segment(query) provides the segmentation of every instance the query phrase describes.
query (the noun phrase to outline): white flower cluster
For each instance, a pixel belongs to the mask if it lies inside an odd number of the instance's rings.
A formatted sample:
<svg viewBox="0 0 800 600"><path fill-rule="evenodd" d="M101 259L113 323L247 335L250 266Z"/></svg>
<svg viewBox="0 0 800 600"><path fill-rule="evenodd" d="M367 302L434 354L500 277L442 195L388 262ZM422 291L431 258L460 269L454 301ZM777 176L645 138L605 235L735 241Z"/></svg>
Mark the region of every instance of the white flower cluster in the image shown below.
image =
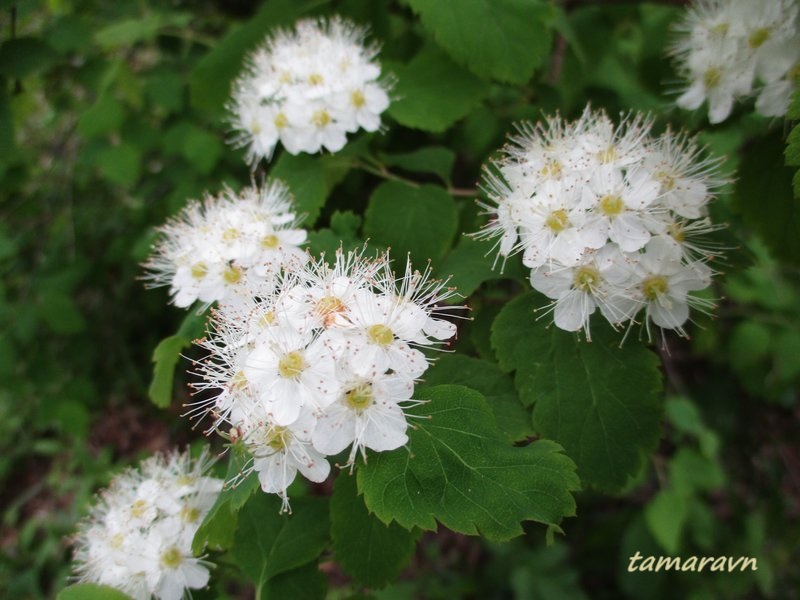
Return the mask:
<svg viewBox="0 0 800 600"><path fill-rule="evenodd" d="M249 57L246 71L235 83L230 108L233 126L239 133L238 143L248 148L248 159L252 164L263 158L270 158L279 140L290 154L318 152L323 148L336 153L346 144L346 133L352 133L361 128L371 132L380 129L380 115L389 105L386 82L378 81L382 70L376 60L377 47L364 44L365 30L337 17L328 21L304 20L297 23L294 31L281 31L268 38L264 46Z"/></svg>
<svg viewBox="0 0 800 600"><path fill-rule="evenodd" d="M680 37L672 46L672 54L677 58L682 72L690 81L689 86L677 100L679 106L693 111L708 101L710 123L720 123L728 117L736 100L757 94L755 106L759 113L766 116L782 116L786 113L792 93L800 81L800 24L797 0L697 0L679 27Z"/></svg>
<svg viewBox="0 0 800 600"><path fill-rule="evenodd" d="M251 289L269 284L281 269L294 262L305 263L306 253L298 247L306 241L307 232L297 227L298 219L293 210L293 196L281 181L274 180L261 186L248 187L237 193L227 188L219 196L209 197L202 203L193 201L175 218L160 229L161 237L154 248L153 257L144 265L149 271L147 277L152 285L169 285L173 303L179 307L188 307L198 300L207 304L240 296L249 297Z"/></svg>
<svg viewBox="0 0 800 600"><path fill-rule="evenodd" d="M160 600L180 600L186 590L203 588L209 580L208 563L193 556L191 548L193 536L222 489L223 481L205 476L209 462L207 453L193 460L187 452L180 454L176 452L167 456L157 455L141 463L139 470L130 469L115 478L108 489L101 493L89 516L82 522L75 540L75 574L81 582L97 583L115 588L138 600L147 600L154 597Z"/></svg>
<svg viewBox="0 0 800 600"><path fill-rule="evenodd" d="M476 237L498 238L499 256L505 257L522 250L522 262L532 269L530 279L532 286L553 300L555 325L570 332L583 329L590 340L589 319L597 308L614 327L633 322L642 309L649 332L649 322L685 334L682 326L689 317L688 303L703 303L688 293L708 287L713 273L706 263L716 254L701 235L717 228L706 218L706 205L721 182L714 174L719 162L701 158L702 151L692 139L668 132L655 139L651 134L652 121L640 115L630 115L617 127L604 112L592 112L588 107L577 121L567 122L556 116L534 126L522 124L502 157L486 171L484 189L494 204L483 206L493 218Z"/></svg>
<svg viewBox="0 0 800 600"><path fill-rule="evenodd" d="M265 492L280 494L284 510L288 510L287 489L298 472L315 483L326 479L331 469L326 456L338 454L351 446L347 463L351 468L359 452L366 461L366 448L379 452L397 449L407 443L405 409L413 405L414 383L428 369L428 359L418 348L435 347L455 335L455 325L444 319L438 304L455 293L430 277L430 269L420 273L407 264L405 274L396 280L387 253L370 260L362 252L337 253L332 267L322 258L308 263L304 269L282 273L281 282L271 294L261 294L249 307L224 305L215 312L209 337L199 343L211 354L198 368L205 381L194 386L198 392L210 392L211 398L197 401L190 413L194 416L210 414L214 420L210 430L228 428L223 434L242 441L253 457L252 465Z"/></svg>

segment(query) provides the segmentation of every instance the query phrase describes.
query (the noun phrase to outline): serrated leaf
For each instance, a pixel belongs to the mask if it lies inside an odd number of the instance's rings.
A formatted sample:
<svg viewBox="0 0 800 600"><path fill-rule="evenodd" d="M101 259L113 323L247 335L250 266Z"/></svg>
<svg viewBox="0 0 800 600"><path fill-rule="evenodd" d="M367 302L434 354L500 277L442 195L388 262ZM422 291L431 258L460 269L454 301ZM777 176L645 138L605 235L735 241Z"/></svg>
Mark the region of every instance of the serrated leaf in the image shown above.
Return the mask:
<svg viewBox="0 0 800 600"><path fill-rule="evenodd" d="M494 266L494 257L497 253L493 241L479 241L467 236L462 236L457 245L438 266L436 270L440 277L451 277L448 284L456 288L461 296L468 297L474 293L483 282L505 278L518 278L523 280L527 279L519 261L508 261L504 266L502 258Z"/></svg>
<svg viewBox="0 0 800 600"><path fill-rule="evenodd" d="M305 215L302 225L309 228L315 223L326 201L331 190L346 173L342 168L343 162L331 156L317 157L306 154L294 155L284 152L278 159L270 172L270 176L280 179L288 185L295 199L296 212Z"/></svg>
<svg viewBox="0 0 800 600"><path fill-rule="evenodd" d="M689 512L691 498L671 488L663 489L647 503L644 513L645 520L654 538L665 551L671 555L677 554L680 548L680 542Z"/></svg>
<svg viewBox="0 0 800 600"><path fill-rule="evenodd" d="M417 398L430 401L407 411L414 417L408 447L389 452L370 453L368 463L358 468L358 485L368 509L387 524L394 521L407 528L415 527L435 531L438 522L454 531L470 535L481 535L495 541L507 540L523 533L521 522L529 520L556 525L563 517L573 515L576 507L570 492L578 489L579 481L574 472L574 465L557 444L547 441L538 441L524 447L512 447L497 429L491 411L482 395L466 387L447 385L420 390Z"/></svg>
<svg viewBox="0 0 800 600"><path fill-rule="evenodd" d="M423 24L433 35L439 45L443 48L459 63L481 76L507 82L522 84L528 81L536 68L542 64L550 49L551 35L545 21L549 16L548 4L537 0L409 0L412 9L420 15Z"/></svg>
<svg viewBox="0 0 800 600"><path fill-rule="evenodd" d="M638 472L645 455L654 450L659 438L662 409L662 386L658 357L639 342L630 340L620 349L620 334L601 322L592 325L592 342L579 341L577 335L563 331L541 319L537 320L533 310L541 305L540 296L531 292L514 299L503 308L492 326L492 345L502 368L516 371L515 384L524 403L533 405L533 428L544 437L557 441L576 463L582 482L604 490L614 491L622 488L629 477Z"/></svg>
<svg viewBox="0 0 800 600"><path fill-rule="evenodd" d="M87 583L83 583L66 587L57 594L56 600L131 600L131 597L116 589L111 587L95 584Z"/></svg>
<svg viewBox="0 0 800 600"><path fill-rule="evenodd" d="M406 65L399 65L390 67L398 80L392 95L396 98L387 110L388 114L400 124L409 127L434 132L443 132L457 121L465 116L479 104L488 91L486 84L465 69L456 64L443 52L431 44L424 48Z"/></svg>
<svg viewBox="0 0 800 600"><path fill-rule="evenodd" d="M381 245L391 247L394 256L403 257L409 252L415 265L423 265L425 260L430 259L436 263L445 253L452 243L458 226L456 205L453 199L443 188L431 185L412 187L403 183L391 181L380 185L373 193L366 211L364 229L365 235Z"/></svg>
<svg viewBox="0 0 800 600"><path fill-rule="evenodd" d="M282 501L275 494L256 493L239 512L237 529L231 555L247 576L260 587L273 577L304 565L318 557L327 545L329 528L328 502L325 498L309 497L293 499L293 513L289 515L280 513Z"/></svg>
<svg viewBox="0 0 800 600"><path fill-rule="evenodd" d="M439 177L444 183L449 185L451 181L451 175L456 156L454 152L447 148L435 146L421 148L409 153L382 155L381 159L386 165L395 166L408 171L422 173L430 173Z"/></svg>
<svg viewBox="0 0 800 600"><path fill-rule="evenodd" d="M335 558L345 572L367 587L376 588L382 587L397 577L410 561L414 553L418 532L409 531L394 523L387 526L368 512L363 500L357 493L356 478L343 473L336 480L330 506L331 514L331 534Z"/></svg>
<svg viewBox="0 0 800 600"><path fill-rule="evenodd" d="M757 139L747 146L745 153L741 160L734 196L734 204L741 214L744 222L752 231L756 232L775 257L794 264L800 263L800 200L792 195L792 170L784 166L782 153L783 145L780 132L777 131Z"/></svg>
<svg viewBox="0 0 800 600"><path fill-rule="evenodd" d="M424 375L424 386L434 386L446 384L464 385L482 394L493 413L499 430L511 441L519 441L533 435L530 412L520 402L512 379L495 364L488 361L458 354L449 354L439 357L430 369Z"/></svg>
<svg viewBox="0 0 800 600"><path fill-rule="evenodd" d="M215 45L213 49L196 64L190 79L190 92L191 102L194 107L213 112L219 112L230 96L230 84L243 69L245 55L259 46L270 32L281 26L292 25L300 16L318 6L326 4L328 0L272 0L263 4L257 13L243 26L233 29Z"/></svg>

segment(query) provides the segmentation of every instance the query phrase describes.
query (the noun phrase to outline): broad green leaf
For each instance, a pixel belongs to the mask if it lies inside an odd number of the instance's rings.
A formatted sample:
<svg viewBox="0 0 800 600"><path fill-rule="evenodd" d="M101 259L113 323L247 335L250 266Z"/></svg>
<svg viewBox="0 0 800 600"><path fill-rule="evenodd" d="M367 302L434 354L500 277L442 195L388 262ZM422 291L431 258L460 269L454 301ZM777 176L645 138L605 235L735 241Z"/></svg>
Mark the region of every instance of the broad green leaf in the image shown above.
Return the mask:
<svg viewBox="0 0 800 600"><path fill-rule="evenodd" d="M442 132L466 115L479 104L488 91L488 86L470 72L456 64L443 52L431 44L424 48L406 65L392 66L392 70L397 78L397 83L393 93L396 98L389 107L388 114L400 124L409 127L434 132Z"/></svg>
<svg viewBox="0 0 800 600"><path fill-rule="evenodd" d="M238 513L238 525L231 555L247 576L260 588L271 578L301 566L317 558L327 545L329 528L328 502L325 498L311 497L298 498L292 501L293 513L289 515L280 513L282 500L275 494L256 493Z"/></svg>
<svg viewBox="0 0 800 600"><path fill-rule="evenodd" d="M265 40L266 36L280 27L294 24L297 19L314 8L326 4L328 0L272 0L264 3L256 14L243 26L233 29L215 45L213 49L197 63L192 73L190 83L190 92L191 102L194 107L216 113L220 111L230 96L230 84L244 68L244 58L247 53L254 50Z"/></svg>
<svg viewBox="0 0 800 600"><path fill-rule="evenodd" d="M109 147L98 157L98 166L101 173L107 180L115 184L126 187L132 186L138 181L141 167L141 156L135 147L127 143L122 143L118 145Z"/></svg>
<svg viewBox="0 0 800 600"><path fill-rule="evenodd" d="M328 578L319 570L317 561L312 562L277 575L265 582L259 591L257 598L268 600L296 599L309 600L325 600L327 593Z"/></svg>
<svg viewBox="0 0 800 600"><path fill-rule="evenodd" d="M391 181L381 185L373 193L366 211L364 229L365 236L384 246L390 247L394 256L401 259L410 252L413 263L419 267L423 266L425 260L430 259L436 264L449 248L454 238L458 226L456 204L443 188L431 185L415 187L402 183Z"/></svg>
<svg viewBox="0 0 800 600"><path fill-rule="evenodd" d="M438 266L436 270L440 277L452 276L449 282L464 297L470 297L484 282L505 278L527 279L519 261L515 260L504 261L501 257L496 260L497 252L493 241L479 241L467 236L462 236L457 245Z"/></svg>
<svg viewBox="0 0 800 600"><path fill-rule="evenodd" d="M644 513L645 520L654 538L668 554L674 555L679 552L682 535L693 499L671 488L667 488L662 490L647 503Z"/></svg>
<svg viewBox="0 0 800 600"><path fill-rule="evenodd" d="M563 331L541 319L537 320L533 310L541 305L540 296L531 292L514 299L503 308L492 326L492 343L502 368L516 371L515 382L523 402L533 406L533 428L544 437L557 441L576 463L582 482L609 491L622 489L629 477L637 473L645 456L654 450L659 438L662 409L662 385L657 356L635 339L630 339L620 348L620 334L598 320L592 328L592 342L579 341L577 335Z"/></svg>
<svg viewBox="0 0 800 600"><path fill-rule="evenodd" d="M91 30L85 20L75 15L65 15L54 22L47 30L45 34L48 44L54 49L62 54L75 51L84 50L91 46Z"/></svg>
<svg viewBox="0 0 800 600"><path fill-rule="evenodd" d="M96 32L94 36L95 42L102 48L106 49L117 48L134 44L141 41L151 40L164 23L164 18L159 14L151 14L138 18L115 22Z"/></svg>
<svg viewBox="0 0 800 600"><path fill-rule="evenodd" d="M356 248L363 243L358 238L357 232L362 222L362 218L351 211L335 211L332 215L330 221L330 228L326 228L309 232L308 238L309 242L309 249L313 255L318 256L323 254L330 259L334 257L337 250L341 247L343 251L347 252Z"/></svg>
<svg viewBox="0 0 800 600"><path fill-rule="evenodd" d="M463 386L445 385L419 391L417 397L428 402L409 410L414 427L408 430L409 446L390 452L370 453L368 463L358 468L358 485L368 509L387 524L395 521L405 528L417 527L435 531L438 522L454 531L470 535L481 535L493 541L507 540L523 533L521 522L531 520L554 525L575 512L575 504L571 494L579 485L572 461L564 455L558 445L549 441L538 441L524 447L513 447L497 429L492 413L482 395Z"/></svg>
<svg viewBox="0 0 800 600"><path fill-rule="evenodd" d="M47 44L39 39L30 37L18 37L20 38L9 39L0 44L0 75L5 75L11 78L21 79L47 68L58 58L57 53Z"/></svg>
<svg viewBox="0 0 800 600"><path fill-rule="evenodd" d="M447 148L435 146L421 148L409 153L381 155L381 159L386 165L398 167L407 171L423 173L431 173L437 176L446 184L451 184L451 175L456 156L454 152Z"/></svg>
<svg viewBox="0 0 800 600"><path fill-rule="evenodd" d="M464 385L482 394L493 413L499 430L511 441L518 441L534 434L531 424L530 412L523 406L518 397L512 379L495 364L491 362L458 354L445 354L438 358L431 368L424 374L424 386L431 386L450 384Z"/></svg>
<svg viewBox="0 0 800 600"><path fill-rule="evenodd" d="M182 150L183 155L195 168L199 173L204 174L210 173L225 151L225 147L218 137L209 132L199 128L191 128L184 139Z"/></svg>
<svg viewBox="0 0 800 600"><path fill-rule="evenodd" d="M125 119L125 110L123 105L109 94L106 94L102 96L80 116L77 125L77 130L80 135L87 139L118 131Z"/></svg>
<svg viewBox="0 0 800 600"><path fill-rule="evenodd" d="M410 561L413 555L419 532L409 531L394 523L387 525L368 512L363 499L357 493L356 478L343 471L336 480L330 506L331 516L331 534L333 545L334 556L345 572L367 587L379 588L394 580Z"/></svg>
<svg viewBox="0 0 800 600"><path fill-rule="evenodd" d="M551 35L545 21L551 17L548 3L538 0L409 0L412 9L420 15L423 25L431 32L438 43L459 63L481 76L507 82L522 84L528 81L536 68L542 64L550 49Z"/></svg>
<svg viewBox="0 0 800 600"><path fill-rule="evenodd" d="M669 462L669 473L670 485L678 492L689 495L697 491L709 491L721 488L725 485L725 475L717 461L707 458L691 447L683 447L678 450Z"/></svg>
<svg viewBox="0 0 800 600"><path fill-rule="evenodd" d="M288 185L295 198L296 213L305 215L302 225L310 229L316 221L332 189L344 177L349 160L338 158L334 156L317 157L306 154L294 155L284 152L278 159L270 172L270 176L280 179Z"/></svg>
<svg viewBox="0 0 800 600"><path fill-rule="evenodd" d="M86 320L71 297L65 293L52 290L45 290L41 299L41 303L38 306L39 314L53 332L62 335L76 334L86 329Z"/></svg>
<svg viewBox="0 0 800 600"><path fill-rule="evenodd" d="M225 486L219 495L196 532L192 544L192 550L195 555L200 555L206 547L221 549L229 549L233 543L237 525L237 516L239 511L246 503L254 492L260 488L257 475L253 472L245 478L241 478L242 469L250 459L249 453L239 444L234 444L229 450L228 466L225 481Z"/></svg>
<svg viewBox="0 0 800 600"><path fill-rule="evenodd" d="M774 256L788 262L796 264L800 263L800 200L792 195L792 170L784 166L782 152L783 144L780 131L775 132L755 140L747 146L738 171L734 197L734 205L741 214L745 224L758 234Z"/></svg>
<svg viewBox="0 0 800 600"><path fill-rule="evenodd" d="M66 587L57 594L56 600L132 600L129 596L118 590L111 587L88 583L82 583Z"/></svg>

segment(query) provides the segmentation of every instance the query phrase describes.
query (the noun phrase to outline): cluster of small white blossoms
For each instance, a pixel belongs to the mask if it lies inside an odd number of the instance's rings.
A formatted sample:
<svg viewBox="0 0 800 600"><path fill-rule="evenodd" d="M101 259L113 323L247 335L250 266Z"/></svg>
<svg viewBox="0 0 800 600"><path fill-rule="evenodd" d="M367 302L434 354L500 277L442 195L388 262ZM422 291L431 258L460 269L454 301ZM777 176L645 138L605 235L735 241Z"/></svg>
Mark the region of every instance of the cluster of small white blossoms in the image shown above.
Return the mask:
<svg viewBox="0 0 800 600"><path fill-rule="evenodd" d="M184 597L186 590L204 588L209 580L208 562L192 555L191 546L194 535L222 489L223 481L205 476L209 463L206 452L194 460L187 453L175 453L166 456L156 455L141 463L139 470L129 469L115 478L108 489L101 492L89 515L80 525L75 540L75 575L79 581L109 586L117 589L137 600L147 600L154 597L160 600L178 600Z"/></svg>
<svg viewBox="0 0 800 600"><path fill-rule="evenodd" d="M218 196L206 198L204 202L193 201L176 217L160 229L161 239L155 244L152 258L143 266L150 271L146 277L152 286L169 285L173 303L180 308L188 307L198 300L206 304L238 297L249 297L252 289L270 284L281 269L291 264L306 262L306 252L298 247L306 241L307 231L298 227L298 219L294 211L292 194L282 182L274 180L259 186L248 187L237 193L227 188Z"/></svg>
<svg viewBox="0 0 800 600"><path fill-rule="evenodd" d="M786 113L792 94L800 82L800 24L797 0L698 0L688 11L679 28L680 36L673 45L671 52L677 59L681 70L691 83L677 101L678 106L693 110L708 102L710 123L720 123L728 117L736 100L757 94L755 105L756 111L765 116L782 116Z"/></svg>
<svg viewBox="0 0 800 600"><path fill-rule="evenodd" d="M289 511L287 489L299 472L312 482L325 481L331 468L326 456L335 455L350 447L346 465L352 467L359 452L366 461L366 448L379 452L397 449L407 443L407 416L403 411L419 402L413 399L414 385L430 364L419 348L437 347L455 335L456 325L442 318L447 311L437 306L456 292L430 277L430 269L415 272L408 262L403 276L395 279L388 254L366 259L364 250L337 254L332 267L322 258L308 262L303 269L283 272L275 289L251 300L250 305L223 305L214 313L210 333L198 343L210 353L207 360L197 364L204 381L194 385L197 392L207 396L193 404L190 416L212 415L211 428L234 440L241 440L253 458L243 477L256 470L263 491L281 496L284 510Z"/></svg>
<svg viewBox="0 0 800 600"><path fill-rule="evenodd" d="M500 238L496 246L503 258L522 250L522 262L531 269L531 286L553 300L554 324L567 331L584 330L590 339L590 317L597 308L614 327L633 323L642 309L649 335L649 323L686 335L683 326L689 316L689 304L709 307L709 303L688 293L709 287L713 272L707 263L717 252L701 235L716 229L706 216L706 205L722 181L715 175L720 161L702 159L702 152L693 139L669 131L656 138L651 135L652 121L640 115L628 115L617 127L604 112L592 112L588 107L577 121L567 122L556 116L536 125L522 124L505 149L505 156L487 169L483 188L494 203L483 205L492 219L476 237Z"/></svg>
<svg viewBox="0 0 800 600"><path fill-rule="evenodd" d="M232 115L232 125L238 133L238 143L247 148L249 162L254 163L263 158L269 159L279 140L290 154L318 152L323 148L336 153L346 144L346 134L355 132L360 128L370 132L378 130L381 124L380 114L389 106L388 85L385 80L380 80L381 70L376 58L378 48L364 43L365 30L338 17L328 20L300 20L293 31L280 31L268 38L264 46L248 58L246 70L235 83L229 109Z"/></svg>

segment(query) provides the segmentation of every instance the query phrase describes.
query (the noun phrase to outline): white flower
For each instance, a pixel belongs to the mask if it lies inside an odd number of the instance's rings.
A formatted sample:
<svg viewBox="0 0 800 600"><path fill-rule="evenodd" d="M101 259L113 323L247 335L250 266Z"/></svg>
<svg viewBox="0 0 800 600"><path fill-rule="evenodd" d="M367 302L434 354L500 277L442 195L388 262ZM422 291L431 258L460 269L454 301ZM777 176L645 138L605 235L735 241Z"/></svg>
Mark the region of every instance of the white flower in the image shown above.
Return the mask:
<svg viewBox="0 0 800 600"><path fill-rule="evenodd" d="M579 119L569 123L555 116L535 125L521 124L504 156L488 167L483 187L492 202L481 204L491 219L476 238L501 238L496 247L503 258L521 251L523 264L531 269L530 284L554 301L551 305L555 325L569 331L583 330L590 337L590 317L598 309L614 328L632 320L643 305L641 289L635 290L633 269L653 238L672 245L679 256L679 264L696 273L721 251L702 236L720 228L707 218L707 204L724 182L717 174L721 161L705 157L705 151L691 137L668 130L657 138L651 135L652 118L630 113L616 127L604 112L593 112L588 106ZM686 334L676 321L656 317L650 320L663 327L672 322L679 333Z"/></svg>
<svg viewBox="0 0 800 600"><path fill-rule="evenodd" d="M74 572L79 581L96 583L116 588L136 599L180 600L188 590L204 588L209 578L207 561L193 557L190 544L201 522L214 503L222 487L222 481L206 476L209 461L207 452L193 460L187 453L155 456L143 462L138 470L130 469L115 478L108 489L100 495L90 514L80 525L76 540Z"/></svg>
<svg viewBox="0 0 800 600"><path fill-rule="evenodd" d="M362 128L369 132L378 130L381 124L380 115L389 105L388 84L380 79L380 67L375 59L377 47L364 44L365 30L341 18L335 17L329 20L301 20L292 31L279 31L269 37L261 48L248 57L245 72L237 79L229 107L232 125L238 133L237 143L247 147L248 161L254 164L263 158L270 159L279 140L290 154L314 153L324 149L335 153L347 143L346 135Z"/></svg>
<svg viewBox="0 0 800 600"><path fill-rule="evenodd" d="M687 12L678 29L678 36L671 49L680 70L689 83L676 102L680 106L694 111L708 101L710 123L723 122L730 114L736 101L748 97L755 88L758 92L755 109L764 116L782 116L786 112L792 91L798 84L797 66L800 61L800 43L798 39L800 13L796 0L698 0Z"/></svg>
<svg viewBox="0 0 800 600"><path fill-rule="evenodd" d="M209 197L202 203L192 202L177 216L160 229L160 239L155 245L152 257L144 266L149 271L146 277L152 286L169 285L174 305L185 308L198 300L207 304L237 296L247 296L264 286L269 286L276 273L291 263L305 261L306 255L299 247L306 239L306 231L297 227L298 220L293 210L293 199L287 187L278 180L259 186L248 187L237 193L226 187L219 196Z"/></svg>

